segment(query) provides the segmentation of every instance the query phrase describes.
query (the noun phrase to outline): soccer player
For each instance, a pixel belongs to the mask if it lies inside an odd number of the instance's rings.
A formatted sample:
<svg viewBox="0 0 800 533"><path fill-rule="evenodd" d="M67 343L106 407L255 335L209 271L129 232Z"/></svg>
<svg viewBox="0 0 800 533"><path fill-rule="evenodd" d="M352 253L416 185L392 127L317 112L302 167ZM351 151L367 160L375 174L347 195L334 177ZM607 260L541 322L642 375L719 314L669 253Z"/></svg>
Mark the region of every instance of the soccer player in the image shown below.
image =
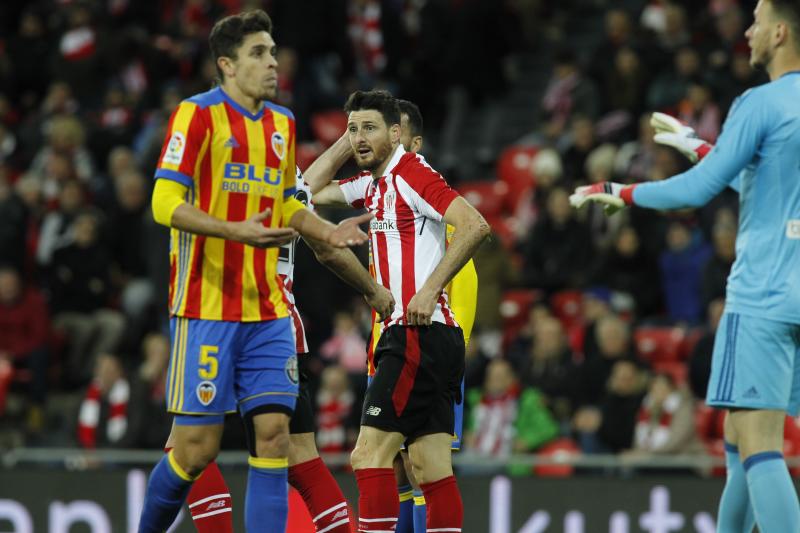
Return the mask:
<svg viewBox="0 0 800 533"><path fill-rule="evenodd" d="M427 530L461 531L464 510L452 470L451 445L454 422L454 403L460 402L464 363L464 339L443 289L466 263L490 230L484 218L462 198L417 154L406 152L400 142L400 110L396 100L384 90L353 93L344 107L348 115L348 138L361 174L323 187L315 197L316 204L336 204L363 207L377 216L370 227L371 266L377 280L392 291L396 304L392 316L383 322L384 328L374 354L375 373L366 393L359 437L351 457L359 489L359 531L394 530L399 514L398 494L392 463L403 442L407 443L412 467L427 502ZM446 224L455 228L450 244L446 246Z"/></svg>
<svg viewBox="0 0 800 533"><path fill-rule="evenodd" d="M751 49L751 66L765 68L771 81L740 96L732 107L716 145L695 167L680 175L661 182L625 186L611 182L578 188L571 199L576 208L591 200L602 203L610 213L626 205L670 209L702 206L727 186L734 186L740 193L740 216L736 260L729 275L725 310L716 338L706 403L727 410L725 429L728 474L720 505L718 530L724 532L746 531L748 506L752 506L759 529L764 533L800 531L800 506L782 454L785 414L796 416L800 410L800 268L800 142L800 20L800 3L787 0L760 0L754 12L755 20L745 33Z"/></svg>
<svg viewBox="0 0 800 533"><path fill-rule="evenodd" d="M393 466L397 480L400 505L396 533L424 533L426 529L426 517L424 496L414 476L407 453L402 452L395 458ZM468 344L475 316L478 278L472 258L454 277L446 289L451 309L464 334L465 344ZM318 191L330 183L335 173L353 154L347 131L343 136L313 163L305 174L313 191ZM423 119L418 107L410 101L399 99L397 101L400 111L400 143L407 152L419 153L423 145ZM382 321L375 321L368 349L368 373L371 380L375 370L373 355L383 328ZM455 405L455 424L451 448L456 451L460 448L463 425L463 401ZM448 242L455 228L447 226Z"/></svg>
<svg viewBox="0 0 800 533"><path fill-rule="evenodd" d="M371 216L350 218L335 226L321 219L295 199L295 124L291 111L268 102L277 90L275 46L267 13L257 10L224 18L216 23L208 39L221 82L218 87L182 102L172 115L157 171L152 204L156 221L172 227L171 323L172 351L168 380L168 410L176 414L173 434L174 448L153 468L139 525L139 532L165 531L172 523L194 480L218 454L224 414L239 409L247 427L250 462L244 521L248 530L283 532L286 523L289 422L298 392L296 345L281 280L277 271L279 247L298 235L338 247L359 244L367 239L357 226Z"/></svg>

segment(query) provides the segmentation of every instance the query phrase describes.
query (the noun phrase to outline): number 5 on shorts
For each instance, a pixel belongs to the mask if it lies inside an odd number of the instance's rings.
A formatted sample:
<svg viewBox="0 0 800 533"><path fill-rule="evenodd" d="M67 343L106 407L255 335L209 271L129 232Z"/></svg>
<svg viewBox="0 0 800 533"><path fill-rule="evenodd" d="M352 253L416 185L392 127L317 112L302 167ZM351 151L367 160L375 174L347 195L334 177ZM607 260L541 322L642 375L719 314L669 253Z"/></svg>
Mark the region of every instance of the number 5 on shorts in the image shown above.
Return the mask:
<svg viewBox="0 0 800 533"><path fill-rule="evenodd" d="M200 350L200 357L198 373L201 379L207 380L211 380L215 379L218 373L218 359L216 356L219 350L218 346L206 345L201 345Z"/></svg>

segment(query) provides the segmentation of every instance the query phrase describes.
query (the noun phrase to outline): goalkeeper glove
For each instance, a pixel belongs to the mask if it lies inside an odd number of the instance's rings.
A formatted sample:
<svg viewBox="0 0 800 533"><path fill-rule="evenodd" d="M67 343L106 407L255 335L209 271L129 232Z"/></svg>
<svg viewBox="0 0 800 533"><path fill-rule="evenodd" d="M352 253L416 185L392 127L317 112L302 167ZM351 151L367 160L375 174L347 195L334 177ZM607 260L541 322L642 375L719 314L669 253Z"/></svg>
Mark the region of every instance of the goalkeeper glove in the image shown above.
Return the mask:
<svg viewBox="0 0 800 533"><path fill-rule="evenodd" d="M654 112L651 116L650 123L656 132L654 139L658 144L670 146L676 149L685 156L693 163L695 163L702 159L714 146L701 139L697 135L694 129L684 124L674 117L658 112Z"/></svg>
<svg viewBox="0 0 800 533"><path fill-rule="evenodd" d="M573 207L578 209L589 202L594 202L599 203L604 206L604 211L608 216L615 213L627 205L633 205L633 191L636 185L627 185L611 182L600 182L595 184L576 188L575 192L569 197L570 203Z"/></svg>

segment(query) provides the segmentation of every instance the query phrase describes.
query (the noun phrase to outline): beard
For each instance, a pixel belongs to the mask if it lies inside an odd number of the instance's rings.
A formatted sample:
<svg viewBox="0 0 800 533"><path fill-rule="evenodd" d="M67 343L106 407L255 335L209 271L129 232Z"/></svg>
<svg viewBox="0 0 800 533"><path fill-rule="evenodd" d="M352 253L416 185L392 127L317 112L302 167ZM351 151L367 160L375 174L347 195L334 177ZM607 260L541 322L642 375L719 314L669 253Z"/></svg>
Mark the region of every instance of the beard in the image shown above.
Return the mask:
<svg viewBox="0 0 800 533"><path fill-rule="evenodd" d="M391 155L393 150L392 149L391 143L388 142L376 148L371 148L372 151L369 158L363 159L357 156L357 152L355 158L357 166L362 170L366 170L373 174L375 174L377 170Z"/></svg>
<svg viewBox="0 0 800 533"><path fill-rule="evenodd" d="M766 51L758 56L753 52L751 52L750 62L750 66L754 69L759 70L767 70L768 67L772 60L772 58L769 52Z"/></svg>

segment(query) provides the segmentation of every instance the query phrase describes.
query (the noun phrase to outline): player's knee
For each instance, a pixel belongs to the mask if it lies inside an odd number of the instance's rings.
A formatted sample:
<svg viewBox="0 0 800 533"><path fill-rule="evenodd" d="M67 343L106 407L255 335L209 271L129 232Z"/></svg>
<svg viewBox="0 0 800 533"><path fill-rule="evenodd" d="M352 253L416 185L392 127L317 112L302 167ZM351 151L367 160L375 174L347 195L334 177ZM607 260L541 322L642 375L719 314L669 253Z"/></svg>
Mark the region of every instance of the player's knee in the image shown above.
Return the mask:
<svg viewBox="0 0 800 533"><path fill-rule="evenodd" d="M198 439L196 440L187 440L182 449L175 448L176 459L181 466L190 476L194 477L200 474L206 467L210 463L216 458L219 450L218 444L207 439Z"/></svg>
<svg viewBox="0 0 800 533"><path fill-rule="evenodd" d="M373 454L363 444L357 443L350 456L352 469L357 470L371 467L371 459Z"/></svg>
<svg viewBox="0 0 800 533"><path fill-rule="evenodd" d="M258 457L287 457L289 450L289 435L288 424L278 420L270 420L256 425L255 434L255 451Z"/></svg>

